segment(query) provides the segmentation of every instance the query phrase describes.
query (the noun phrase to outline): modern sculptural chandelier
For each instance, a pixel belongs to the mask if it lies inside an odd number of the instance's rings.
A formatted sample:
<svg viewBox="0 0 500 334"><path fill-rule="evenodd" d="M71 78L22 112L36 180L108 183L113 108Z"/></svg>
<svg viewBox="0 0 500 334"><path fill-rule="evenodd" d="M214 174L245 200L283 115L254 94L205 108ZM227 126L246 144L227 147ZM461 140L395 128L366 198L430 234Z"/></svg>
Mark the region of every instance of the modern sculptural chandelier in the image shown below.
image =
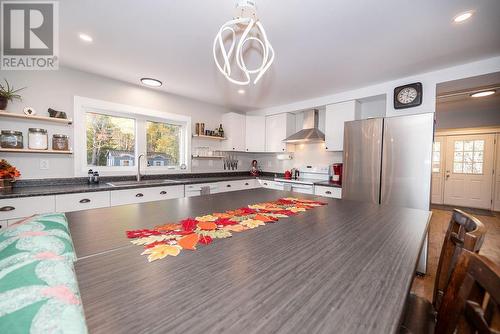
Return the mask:
<svg viewBox="0 0 500 334"><path fill-rule="evenodd" d="M227 79L231 82L238 85L248 85L251 81L250 74L257 74L252 83L256 84L273 63L275 55L274 50L267 38L265 30L257 16L255 2L247 0L239 0L236 5L236 16L221 27L214 41L213 48L213 54L215 62L218 68ZM248 41L254 41L259 45L262 50L262 61L260 67L253 69L247 68L243 55L243 48ZM234 72L231 68L231 62L234 56L238 68L242 71L244 78L240 80L235 79L231 76ZM225 48L223 34L229 31L231 38L229 49ZM218 49L222 56L223 64L220 63L217 55ZM238 32L243 31L238 42L236 42Z"/></svg>

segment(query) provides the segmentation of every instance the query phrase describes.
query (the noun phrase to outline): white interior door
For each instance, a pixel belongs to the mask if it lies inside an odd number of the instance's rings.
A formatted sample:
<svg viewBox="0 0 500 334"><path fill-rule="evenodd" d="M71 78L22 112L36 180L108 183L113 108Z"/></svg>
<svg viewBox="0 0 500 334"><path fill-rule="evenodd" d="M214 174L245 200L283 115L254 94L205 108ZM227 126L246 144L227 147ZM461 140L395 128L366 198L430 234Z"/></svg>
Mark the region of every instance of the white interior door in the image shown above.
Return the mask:
<svg viewBox="0 0 500 334"><path fill-rule="evenodd" d="M443 194L445 164L446 149L445 145L446 141L445 137L435 137L433 146L432 165L431 195L431 203L436 204L443 204Z"/></svg>
<svg viewBox="0 0 500 334"><path fill-rule="evenodd" d="M477 208L491 209L493 170L494 135L490 134L484 135L448 136L446 142L446 163L444 197L444 204Z"/></svg>

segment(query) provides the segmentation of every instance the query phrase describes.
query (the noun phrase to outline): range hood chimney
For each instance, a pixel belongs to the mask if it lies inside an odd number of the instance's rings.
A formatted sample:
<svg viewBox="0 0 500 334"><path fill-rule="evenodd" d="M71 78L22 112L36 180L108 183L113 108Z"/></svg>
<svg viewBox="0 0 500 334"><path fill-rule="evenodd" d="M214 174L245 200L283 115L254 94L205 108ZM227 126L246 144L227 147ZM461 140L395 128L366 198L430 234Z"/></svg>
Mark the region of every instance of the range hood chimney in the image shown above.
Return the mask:
<svg viewBox="0 0 500 334"><path fill-rule="evenodd" d="M311 110L313 111L304 112L304 122L303 129L296 133L286 138L283 142L293 144L306 143L323 142L325 141L325 137L324 133L319 130L319 110L317 109Z"/></svg>

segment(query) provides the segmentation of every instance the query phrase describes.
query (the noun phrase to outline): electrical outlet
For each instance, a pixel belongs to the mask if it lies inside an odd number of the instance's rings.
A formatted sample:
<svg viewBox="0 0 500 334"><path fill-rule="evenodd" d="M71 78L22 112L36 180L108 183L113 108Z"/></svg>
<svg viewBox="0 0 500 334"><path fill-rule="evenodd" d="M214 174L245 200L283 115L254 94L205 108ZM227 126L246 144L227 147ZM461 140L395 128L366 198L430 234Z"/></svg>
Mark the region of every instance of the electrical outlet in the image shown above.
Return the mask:
<svg viewBox="0 0 500 334"><path fill-rule="evenodd" d="M40 169L43 170L48 170L49 168L49 160L44 159L40 159L39 166Z"/></svg>

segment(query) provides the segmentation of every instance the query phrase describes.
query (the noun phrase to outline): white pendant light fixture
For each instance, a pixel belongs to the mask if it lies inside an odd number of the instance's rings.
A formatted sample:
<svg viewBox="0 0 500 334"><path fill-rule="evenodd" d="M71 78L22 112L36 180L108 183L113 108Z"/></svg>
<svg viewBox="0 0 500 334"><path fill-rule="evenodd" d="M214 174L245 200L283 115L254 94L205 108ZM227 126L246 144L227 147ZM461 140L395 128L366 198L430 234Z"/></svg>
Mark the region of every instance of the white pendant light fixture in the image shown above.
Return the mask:
<svg viewBox="0 0 500 334"><path fill-rule="evenodd" d="M255 2L247 0L238 0L236 6L236 13L235 18L222 25L214 41L213 48L213 54L216 65L223 75L231 82L238 85L248 85L251 81L250 74L257 74L253 82L255 84L259 81L273 63L275 57L274 50L267 38L265 30L257 16ZM262 50L262 62L259 68L253 69L248 69L243 56L243 46L250 41L254 41L259 45ZM235 79L231 76L234 72L231 68L231 62L234 56L237 65L244 75L244 79L239 80ZM228 50L224 45L224 41L223 34L229 31L231 38L231 43ZM236 43L237 33L243 30L240 40ZM223 64L220 63L217 54L219 50L223 60Z"/></svg>

